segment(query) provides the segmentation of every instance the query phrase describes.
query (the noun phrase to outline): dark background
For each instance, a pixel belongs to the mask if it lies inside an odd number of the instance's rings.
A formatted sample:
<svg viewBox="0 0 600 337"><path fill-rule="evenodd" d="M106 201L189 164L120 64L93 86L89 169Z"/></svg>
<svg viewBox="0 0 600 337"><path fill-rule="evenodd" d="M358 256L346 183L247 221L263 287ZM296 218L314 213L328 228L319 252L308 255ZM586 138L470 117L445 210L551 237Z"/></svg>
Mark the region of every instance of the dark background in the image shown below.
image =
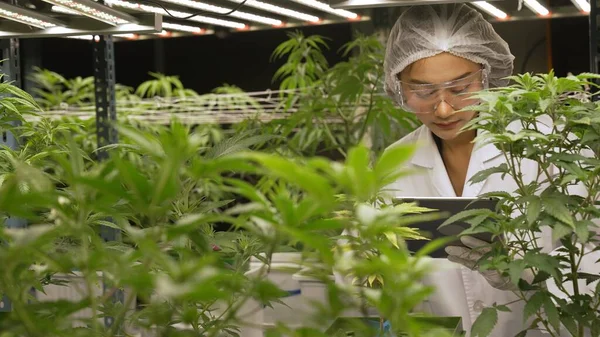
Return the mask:
<svg viewBox="0 0 600 337"><path fill-rule="evenodd" d="M178 75L186 87L203 94L225 83L238 86L247 91L257 91L276 87L277 83L272 83L272 76L282 61L271 62L271 53L279 44L287 39L286 34L296 28L235 33L222 37L214 35L132 41L115 42L116 81L119 83L135 87L149 78L148 71L156 71L171 75ZM544 50L545 46L535 45L528 43L519 52L518 61L523 62L524 55L531 54L535 49L550 61L558 76L562 76L570 72L577 73L589 71L588 17L583 17L554 19L546 23L549 31L542 38L546 44L550 43L551 48ZM72 39L53 39L42 39L22 40L23 52L33 54L36 59L31 62L59 73L68 78L92 75L92 42ZM301 28L305 35L319 34L329 39L330 48L326 54L331 65L341 60L338 50L343 44L351 40L356 27L349 23L305 27ZM507 21L500 29L518 37L524 24L514 25ZM546 65L535 65L536 60L529 59L523 68L547 69ZM162 43L163 53L155 53L157 47ZM515 69L519 72L523 69Z"/></svg>

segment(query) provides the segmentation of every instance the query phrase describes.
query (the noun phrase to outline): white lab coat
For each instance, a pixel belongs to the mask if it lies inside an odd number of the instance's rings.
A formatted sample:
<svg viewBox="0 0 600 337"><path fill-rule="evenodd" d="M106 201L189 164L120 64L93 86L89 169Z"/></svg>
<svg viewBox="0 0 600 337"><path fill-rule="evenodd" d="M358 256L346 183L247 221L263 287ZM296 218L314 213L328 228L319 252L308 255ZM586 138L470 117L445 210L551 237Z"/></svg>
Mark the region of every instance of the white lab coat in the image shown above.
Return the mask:
<svg viewBox="0 0 600 337"><path fill-rule="evenodd" d="M424 282L437 288L436 292L425 305L423 309L439 316L462 316L464 329L469 332L474 321L485 307L514 301L519 298L510 291L502 291L494 288L477 272L444 259L438 259L434 262L443 268L427 277ZM412 174L400 179L386 188L387 193L392 197L452 197L456 195L435 142L429 129L422 126L393 145L417 143L418 147L413 157L406 164L408 169L417 170L417 174ZM483 170L505 163L504 155L492 144L485 145L475 144L469 163L466 182L463 191L463 197L475 197L487 192L498 191L513 192L518 188L513 179L506 175L503 180L500 174L494 174L481 183L470 184L469 180L475 174ZM509 337L517 334L526 328L523 319L524 304L520 301L509 306L512 312L499 312L497 325L490 336L496 337ZM525 183L537 178L537 164L532 161L525 161L521 169ZM544 235L540 242L547 252L554 248L549 235ZM531 331L526 336L542 336L540 331Z"/></svg>

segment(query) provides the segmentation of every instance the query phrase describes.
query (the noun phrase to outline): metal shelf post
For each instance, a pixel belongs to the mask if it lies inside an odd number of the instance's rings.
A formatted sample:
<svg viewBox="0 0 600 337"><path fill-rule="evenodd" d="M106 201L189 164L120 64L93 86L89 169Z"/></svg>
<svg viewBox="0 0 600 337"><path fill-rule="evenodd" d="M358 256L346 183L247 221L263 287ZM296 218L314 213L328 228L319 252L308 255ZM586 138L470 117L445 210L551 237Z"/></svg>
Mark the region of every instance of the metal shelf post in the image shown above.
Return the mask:
<svg viewBox="0 0 600 337"><path fill-rule="evenodd" d="M20 52L19 39L14 39L0 39L1 54L2 52L1 59L4 60L1 64L3 76L2 82L11 82L16 86L20 88L22 87L20 59ZM18 147L18 142L12 133L7 130L2 130L1 134L0 143L6 145L11 148L16 150ZM13 228L23 228L27 226L27 222L25 220L11 217L6 220L5 226ZM3 296L0 302L0 312L8 312L12 310L12 305L7 296L3 295ZM18 126L17 122L12 122L12 126Z"/></svg>
<svg viewBox="0 0 600 337"><path fill-rule="evenodd" d="M597 0L590 0L589 27L589 41L590 49L589 53L590 63L590 72L597 74L599 71L600 54L598 49L598 45L600 37L600 29L598 26L598 15L600 14L599 1ZM595 100L600 99L597 95L591 97ZM592 88L593 92L598 90L596 88ZM599 84L597 80L597 84Z"/></svg>
<svg viewBox="0 0 600 337"><path fill-rule="evenodd" d="M108 154L105 150L101 150L104 146L117 143L117 135L114 126L116 119L115 82L114 45L112 36L107 35L105 36L99 36L94 41L93 53L94 63L95 100L96 116L97 144L99 149L98 154L98 160L103 160L107 158ZM115 241L120 240L120 232L116 229L105 226L100 227L100 235L106 241ZM124 303L124 293L119 288L112 296L113 302L117 302ZM104 324L108 327L113 325L114 321L113 317L108 316L104 318ZM103 293L111 292L110 286L103 282Z"/></svg>

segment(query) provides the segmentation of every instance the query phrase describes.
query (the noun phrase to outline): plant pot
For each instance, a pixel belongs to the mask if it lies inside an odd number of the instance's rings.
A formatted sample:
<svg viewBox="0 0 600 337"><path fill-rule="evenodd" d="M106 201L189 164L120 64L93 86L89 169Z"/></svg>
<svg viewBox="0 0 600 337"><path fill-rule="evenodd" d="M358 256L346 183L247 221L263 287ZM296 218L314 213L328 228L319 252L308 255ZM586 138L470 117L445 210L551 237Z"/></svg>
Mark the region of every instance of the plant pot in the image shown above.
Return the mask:
<svg viewBox="0 0 600 337"><path fill-rule="evenodd" d="M380 318L375 316L369 317L346 316L336 319L330 327L326 331L327 336L334 337L346 337L350 336L359 337L400 337L405 335L400 332L395 332L402 329L394 329L386 323L383 330L380 329ZM415 315L414 319L420 321L427 329L440 328L447 331L452 336L464 336L462 325L462 319L459 317L427 317ZM363 335L367 333L370 335Z"/></svg>
<svg viewBox="0 0 600 337"><path fill-rule="evenodd" d="M301 309L296 317L300 321L306 324L310 324L311 318L312 315L317 313L316 307L321 306L325 306L328 304L327 297L327 284L319 279L309 275L310 268L304 268L291 276L300 285L300 293ZM332 274L329 279L334 282L334 277Z"/></svg>
<svg viewBox="0 0 600 337"><path fill-rule="evenodd" d="M263 337L263 315L264 309L258 302L252 299L248 299L239 309L236 313L236 325L239 329L239 336L244 337ZM227 304L222 301L217 301L210 310L212 317L218 317L222 315L227 308ZM140 337L159 337L157 329L154 327L149 330L142 331L137 335ZM261 277L262 268L258 267L245 272L245 275L250 278L255 277ZM191 325L183 323L177 323L172 325L174 329L182 331L192 331L193 329ZM161 299L158 295L154 294L151 299L154 301L160 301Z"/></svg>
<svg viewBox="0 0 600 337"><path fill-rule="evenodd" d="M56 274L52 277L65 283L64 285L50 284L43 287L44 292L39 291L35 291L35 296L40 302L65 300L75 302L80 301L88 295L84 278L82 272L74 272L70 274ZM77 319L85 319L90 318L93 314L92 309L85 309L73 314L74 324L76 327L81 325L77 323ZM98 297L103 295L103 286L102 282L92 285L92 296ZM136 302L132 301L129 311L134 311L136 307ZM124 298L127 298L130 290L125 290ZM102 275L101 271L97 274L101 281ZM99 320L103 320L103 318L99 318Z"/></svg>
<svg viewBox="0 0 600 337"><path fill-rule="evenodd" d="M279 322L291 326L298 325L298 313L303 309L303 305L301 295L300 283L292 276L301 269L302 257L301 253L274 253L271 259L271 263L270 267L256 258L252 258L250 262L250 270L259 270L259 276L264 277L281 289L286 292L286 295L278 299L283 303L272 303L264 308L264 325L271 326Z"/></svg>

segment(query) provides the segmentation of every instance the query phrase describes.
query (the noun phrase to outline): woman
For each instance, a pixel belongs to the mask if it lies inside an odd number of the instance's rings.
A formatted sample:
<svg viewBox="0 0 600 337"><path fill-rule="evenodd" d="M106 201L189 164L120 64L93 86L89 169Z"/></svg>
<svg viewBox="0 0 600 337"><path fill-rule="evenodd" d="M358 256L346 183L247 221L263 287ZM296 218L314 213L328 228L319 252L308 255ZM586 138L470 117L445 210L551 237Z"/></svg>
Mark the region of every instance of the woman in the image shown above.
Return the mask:
<svg viewBox="0 0 600 337"><path fill-rule="evenodd" d="M477 102L467 95L489 87L507 85L506 77L512 74L514 58L508 46L479 12L464 4L444 6L414 6L402 14L393 28L388 41L385 62L385 85L387 93L404 109L415 113L423 125L398 143L416 143L420 145L408 165L420 173L400 179L389 187L392 197L473 197L492 191L514 191L518 186L508 177L502 179L500 175L493 175L481 183L469 184L470 178L479 171L497 166L503 162L503 155L492 145L481 146L474 142L476 131L458 132L461 128L475 116L475 111L458 111ZM462 316L464 329L470 331L472 324L484 308L496 304L507 304L512 312L500 312L492 337L512 337L528 327L523 323L523 303L509 290L510 282L493 272L481 273L472 269L474 262L466 248L448 247L450 267L431 275L426 282L438 288L429 303L433 314L443 316ZM522 167L525 180L537 178L537 166L531 161ZM479 244L468 237L464 243L471 247ZM549 241L541 240L546 249L552 249ZM542 332L532 331L526 336L535 336Z"/></svg>

